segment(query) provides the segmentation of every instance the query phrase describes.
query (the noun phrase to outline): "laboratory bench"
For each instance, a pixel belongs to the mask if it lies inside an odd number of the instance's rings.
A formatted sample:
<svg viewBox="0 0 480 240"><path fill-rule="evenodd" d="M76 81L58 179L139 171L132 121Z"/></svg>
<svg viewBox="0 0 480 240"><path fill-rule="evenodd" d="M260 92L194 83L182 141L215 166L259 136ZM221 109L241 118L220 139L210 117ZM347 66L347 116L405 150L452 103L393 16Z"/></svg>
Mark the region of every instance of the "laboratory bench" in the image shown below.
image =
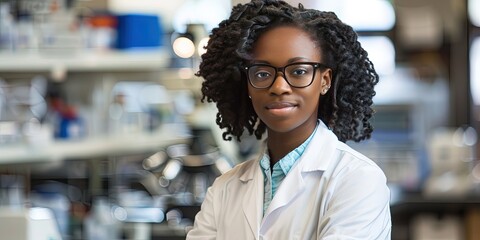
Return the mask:
<svg viewBox="0 0 480 240"><path fill-rule="evenodd" d="M472 240L477 239L480 234L480 193L473 193L461 195L448 194L427 196L421 192L404 192L391 201L392 231L392 240L398 240L421 239L459 239Z"/></svg>

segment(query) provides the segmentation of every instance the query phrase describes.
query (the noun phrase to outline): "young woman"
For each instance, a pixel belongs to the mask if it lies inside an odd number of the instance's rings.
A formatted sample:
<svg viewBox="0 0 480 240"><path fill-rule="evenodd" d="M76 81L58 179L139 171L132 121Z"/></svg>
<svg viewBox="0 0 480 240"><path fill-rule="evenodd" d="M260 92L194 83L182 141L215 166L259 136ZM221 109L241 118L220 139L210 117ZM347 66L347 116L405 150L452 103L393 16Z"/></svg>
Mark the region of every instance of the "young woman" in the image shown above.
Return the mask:
<svg viewBox="0 0 480 240"><path fill-rule="evenodd" d="M378 77L371 62L357 40L357 35L351 28L340 21L334 13L306 9L300 4L297 9L282 1L264 0L255 0L247 4L234 6L230 17L213 30L198 75L205 79L202 89L205 100L217 103L218 111L216 122L224 130L224 140L239 139L244 130L260 139L266 134L265 146L259 157L238 165L229 172L219 177L209 189L200 212L196 216L194 227L188 234L188 239L390 239L391 224L389 206L389 192L384 174L374 162L344 144L348 140L359 141L370 137L372 130L369 120L373 113L371 106Z"/></svg>

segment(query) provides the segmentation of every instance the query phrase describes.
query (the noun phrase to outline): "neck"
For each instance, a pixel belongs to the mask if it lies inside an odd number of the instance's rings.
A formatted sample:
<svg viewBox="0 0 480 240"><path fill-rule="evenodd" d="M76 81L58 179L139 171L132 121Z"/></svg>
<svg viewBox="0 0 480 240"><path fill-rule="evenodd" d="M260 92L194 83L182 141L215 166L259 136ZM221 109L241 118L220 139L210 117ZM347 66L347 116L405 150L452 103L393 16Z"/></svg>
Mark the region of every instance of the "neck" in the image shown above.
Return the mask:
<svg viewBox="0 0 480 240"><path fill-rule="evenodd" d="M272 165L279 161L282 158L306 141L313 132L316 126L316 121L299 127L292 131L286 132L275 132L268 129L268 134L267 145L269 150L270 160Z"/></svg>

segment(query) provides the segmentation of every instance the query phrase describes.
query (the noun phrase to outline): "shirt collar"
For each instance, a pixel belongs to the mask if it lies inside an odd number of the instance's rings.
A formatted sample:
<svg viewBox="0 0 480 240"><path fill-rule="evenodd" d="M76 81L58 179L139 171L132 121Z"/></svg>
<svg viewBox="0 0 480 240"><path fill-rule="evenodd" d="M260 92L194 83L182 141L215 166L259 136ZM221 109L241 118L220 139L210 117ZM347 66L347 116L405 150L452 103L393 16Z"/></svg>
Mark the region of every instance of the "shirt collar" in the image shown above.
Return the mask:
<svg viewBox="0 0 480 240"><path fill-rule="evenodd" d="M317 125L311 135L299 146L290 152L285 156L275 163L273 167L274 169L279 170L279 169L286 175L300 158L309 144L313 138L315 134L318 127L318 122ZM266 148L260 161L260 166L261 166L263 170L268 170L270 167L270 158L268 152L268 148Z"/></svg>
<svg viewBox="0 0 480 240"><path fill-rule="evenodd" d="M299 166L297 168L301 169L302 172L317 171L323 171L327 169L331 161L338 143L338 139L334 133L320 120L316 130L311 140L304 152L300 158L297 162ZM256 172L258 168L253 167L247 169L243 174L242 172L240 179L243 181L247 181L253 179L255 175L261 172L261 171ZM266 149L266 144L263 144L263 146L258 157L252 164L256 164L258 166L260 161L264 157Z"/></svg>

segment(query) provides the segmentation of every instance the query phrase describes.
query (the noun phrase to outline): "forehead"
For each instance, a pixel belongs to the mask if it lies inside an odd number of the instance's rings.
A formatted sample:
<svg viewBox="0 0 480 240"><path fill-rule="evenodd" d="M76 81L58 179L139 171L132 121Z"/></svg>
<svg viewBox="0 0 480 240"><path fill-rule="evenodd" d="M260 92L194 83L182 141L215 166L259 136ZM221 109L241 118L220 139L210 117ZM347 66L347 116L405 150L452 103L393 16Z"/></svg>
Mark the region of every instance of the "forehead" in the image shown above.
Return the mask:
<svg viewBox="0 0 480 240"><path fill-rule="evenodd" d="M321 50L317 43L312 39L311 35L298 27L290 26L280 26L269 30L262 34L257 40L254 46L253 53L254 59L258 61L265 61L274 64L278 64L280 65L288 63L289 60L296 58L301 58L310 61L320 61Z"/></svg>

